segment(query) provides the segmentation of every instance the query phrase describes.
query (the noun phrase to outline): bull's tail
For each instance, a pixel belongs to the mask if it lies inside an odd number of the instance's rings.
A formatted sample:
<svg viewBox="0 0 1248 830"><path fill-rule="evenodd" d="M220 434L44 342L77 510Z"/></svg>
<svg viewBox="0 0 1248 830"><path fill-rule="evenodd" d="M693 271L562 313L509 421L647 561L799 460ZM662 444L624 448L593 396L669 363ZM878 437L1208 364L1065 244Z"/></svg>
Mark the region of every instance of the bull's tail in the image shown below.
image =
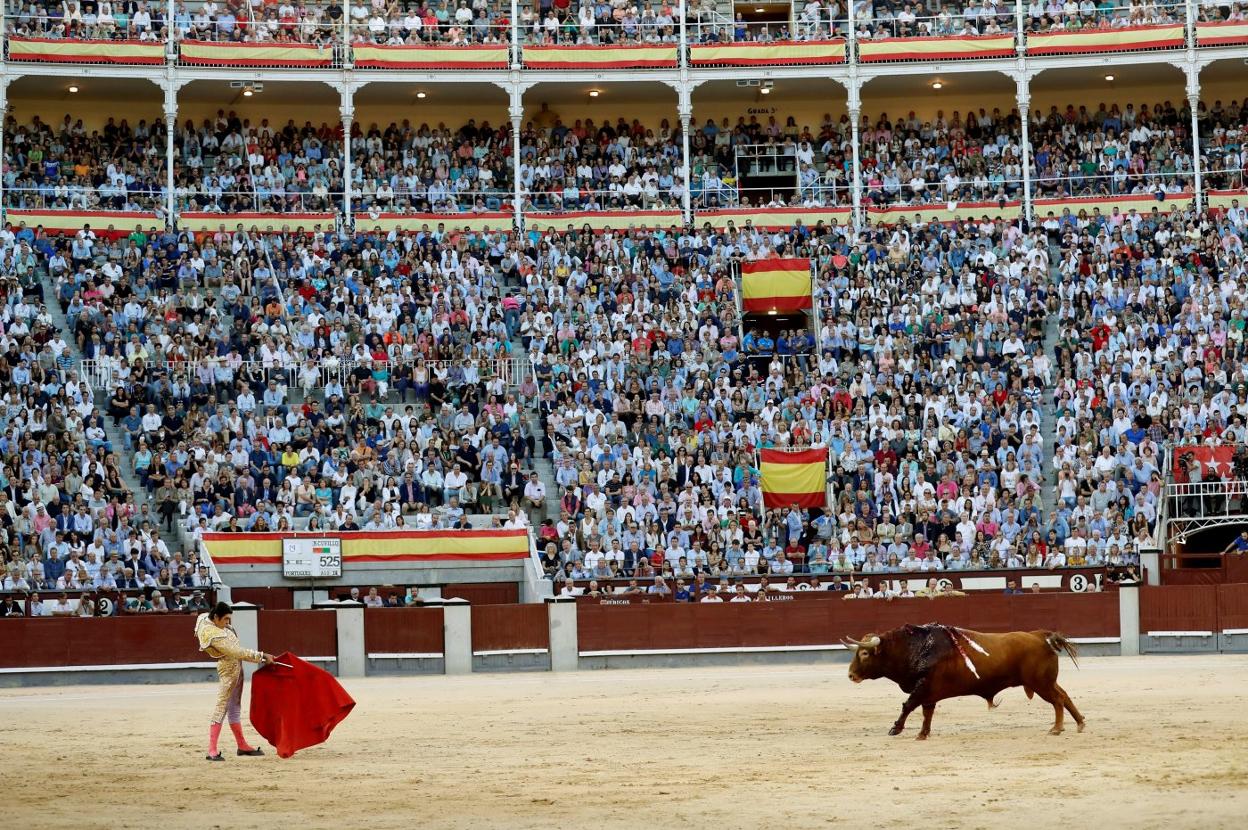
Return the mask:
<svg viewBox="0 0 1248 830"><path fill-rule="evenodd" d="M1061 652L1065 651L1072 660L1077 669L1078 667L1078 650L1075 644L1069 640L1066 636L1058 632L1049 632L1046 636L1045 641L1053 651L1060 656Z"/></svg>

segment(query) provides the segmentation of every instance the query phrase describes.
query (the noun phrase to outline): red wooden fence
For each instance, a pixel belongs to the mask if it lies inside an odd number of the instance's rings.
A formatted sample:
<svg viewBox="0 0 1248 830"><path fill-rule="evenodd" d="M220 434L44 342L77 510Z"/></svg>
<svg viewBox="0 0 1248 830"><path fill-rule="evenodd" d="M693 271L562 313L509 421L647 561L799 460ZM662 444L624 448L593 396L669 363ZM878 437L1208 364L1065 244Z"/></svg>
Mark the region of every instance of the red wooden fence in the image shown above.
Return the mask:
<svg viewBox="0 0 1248 830"><path fill-rule="evenodd" d="M441 654L443 650L443 609L439 607L408 607L404 608L364 608L364 628L365 650L367 654Z"/></svg>
<svg viewBox="0 0 1248 830"><path fill-rule="evenodd" d="M940 622L985 631L1051 629L1076 637L1115 637L1119 635L1118 596L1110 593L1055 594L959 597L886 601L829 599L821 602L681 603L641 605L578 605L578 631L580 650L585 651L771 647L835 644L846 637L887 630L906 623Z"/></svg>
<svg viewBox="0 0 1248 830"><path fill-rule="evenodd" d="M1220 632L1218 620L1218 585L1168 585L1168 586L1142 586L1140 597L1140 632L1146 635L1150 632Z"/></svg>
<svg viewBox="0 0 1248 830"><path fill-rule="evenodd" d="M471 610L472 644L473 651L501 651L549 648L549 623L545 605L529 604L474 605Z"/></svg>
<svg viewBox="0 0 1248 830"><path fill-rule="evenodd" d="M337 633L335 612L319 610L267 610L258 612L258 641L261 650L275 654L290 651L302 657L337 657Z"/></svg>

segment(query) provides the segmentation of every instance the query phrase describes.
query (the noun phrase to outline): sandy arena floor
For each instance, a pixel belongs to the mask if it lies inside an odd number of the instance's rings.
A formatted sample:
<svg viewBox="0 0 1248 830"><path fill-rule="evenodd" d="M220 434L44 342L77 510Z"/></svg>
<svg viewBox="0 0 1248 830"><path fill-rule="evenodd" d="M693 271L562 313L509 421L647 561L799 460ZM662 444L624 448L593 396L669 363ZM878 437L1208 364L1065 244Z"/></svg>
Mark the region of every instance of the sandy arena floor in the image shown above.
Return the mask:
<svg viewBox="0 0 1248 830"><path fill-rule="evenodd" d="M1063 658L1062 683L1089 720L1086 733L1049 737L1053 709L1012 689L995 712L972 698L941 703L929 742L914 742L922 713L916 713L902 737L886 736L903 696L887 681L851 685L842 666L630 671L362 680L346 684L359 705L326 744L284 760L228 757L222 766L202 761L211 685L0 690L0 811L7 826L49 828L188 828L451 827L455 828L750 827L1049 827L1241 828L1248 809L1248 657L1209 657L1086 658L1078 672Z"/></svg>

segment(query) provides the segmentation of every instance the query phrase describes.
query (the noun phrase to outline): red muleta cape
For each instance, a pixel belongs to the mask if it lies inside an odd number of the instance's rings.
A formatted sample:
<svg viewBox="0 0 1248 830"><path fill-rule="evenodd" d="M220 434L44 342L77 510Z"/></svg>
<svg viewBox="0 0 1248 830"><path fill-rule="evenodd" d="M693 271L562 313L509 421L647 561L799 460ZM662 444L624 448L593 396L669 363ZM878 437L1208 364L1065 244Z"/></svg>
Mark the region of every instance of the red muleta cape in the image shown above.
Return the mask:
<svg viewBox="0 0 1248 830"><path fill-rule="evenodd" d="M332 675L286 651L276 658L278 662L289 664L292 668L274 665L263 666L256 671L251 682L250 720L257 732L276 748L279 758L290 758L296 751L325 742L333 729L354 709L355 703Z"/></svg>

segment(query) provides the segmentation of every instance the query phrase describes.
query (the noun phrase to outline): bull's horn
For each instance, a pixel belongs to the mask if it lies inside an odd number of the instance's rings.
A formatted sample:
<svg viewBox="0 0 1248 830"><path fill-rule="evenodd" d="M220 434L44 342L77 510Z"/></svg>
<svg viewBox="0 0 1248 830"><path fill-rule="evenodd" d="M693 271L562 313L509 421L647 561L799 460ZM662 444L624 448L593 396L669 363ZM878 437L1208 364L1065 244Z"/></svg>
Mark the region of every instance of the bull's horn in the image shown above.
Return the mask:
<svg viewBox="0 0 1248 830"><path fill-rule="evenodd" d="M874 648L879 646L881 642L880 637L873 635L859 645L869 648Z"/></svg>
<svg viewBox="0 0 1248 830"><path fill-rule="evenodd" d="M861 644L851 638L842 639L842 644L849 650L855 652L857 651Z"/></svg>

